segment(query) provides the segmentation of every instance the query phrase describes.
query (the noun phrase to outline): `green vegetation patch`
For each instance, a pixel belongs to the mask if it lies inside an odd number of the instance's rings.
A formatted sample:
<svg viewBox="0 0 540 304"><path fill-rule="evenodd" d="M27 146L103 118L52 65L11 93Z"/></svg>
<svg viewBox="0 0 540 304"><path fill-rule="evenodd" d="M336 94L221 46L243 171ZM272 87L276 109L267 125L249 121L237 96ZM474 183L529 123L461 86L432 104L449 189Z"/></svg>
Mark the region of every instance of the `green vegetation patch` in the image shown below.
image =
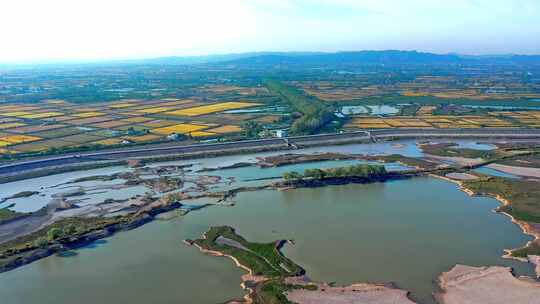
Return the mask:
<svg viewBox="0 0 540 304"><path fill-rule="evenodd" d="M296 289L317 290L317 286L313 284L303 285L297 285L289 284L285 283L283 279L272 279L268 280L257 286L256 291L253 297L254 299L254 303L275 304L293 304L294 302L289 301L285 295L286 292L291 291Z"/></svg>
<svg viewBox="0 0 540 304"><path fill-rule="evenodd" d="M515 257L518 257L525 258L529 255L540 255L540 243L536 242L534 242L525 247L514 250L512 250L511 255Z"/></svg>
<svg viewBox="0 0 540 304"><path fill-rule="evenodd" d="M242 237L236 234L233 228L225 226L213 227L206 233L204 238L198 239L192 242L206 250L217 251L226 255L230 255L239 261L239 263L251 269L254 275L263 275L267 277L279 277L294 276L303 274L304 270L299 266L281 254L280 249L282 241L278 241L269 243L255 243L249 242Z"/></svg>
<svg viewBox="0 0 540 304"><path fill-rule="evenodd" d="M522 221L540 223L540 184L536 181L526 180L508 179L500 177L487 177L474 180L468 180L464 181L464 186L469 189L478 194L483 194L488 195L499 196L509 201L509 205L501 206L498 210L508 213L516 219Z"/></svg>
<svg viewBox="0 0 540 304"><path fill-rule="evenodd" d="M283 84L283 83L273 80L266 80L264 83L271 93L281 97L291 105L296 111L301 113L303 115L294 121L289 132L294 135L313 134L322 129L334 119L333 110L331 106L314 97L307 96L297 89Z"/></svg>
<svg viewBox="0 0 540 304"><path fill-rule="evenodd" d="M0 223L4 222L5 221L12 220L26 215L25 213L21 213L17 212L7 209L0 209Z"/></svg>
<svg viewBox="0 0 540 304"><path fill-rule="evenodd" d="M500 151L494 150L480 150L464 148L456 148L456 143L439 143L437 144L427 144L421 146L421 150L425 153L433 155L448 157L453 157L476 158L481 158L487 160L497 158L505 155Z"/></svg>
<svg viewBox="0 0 540 304"><path fill-rule="evenodd" d="M53 241L59 241L62 239L83 235L90 232L100 230L110 225L119 223L123 220L120 218L84 218L75 217L71 218L66 218L52 224L35 232L15 239L4 243L0 244L0 261L4 258L16 254L20 251L35 249L44 240L46 241L45 245Z"/></svg>
<svg viewBox="0 0 540 304"><path fill-rule="evenodd" d="M536 168L540 168L540 155L538 154L532 154L530 155L525 155L513 158L504 159L500 161L497 161L498 164L512 166L525 167Z"/></svg>
<svg viewBox="0 0 540 304"><path fill-rule="evenodd" d="M384 165L358 164L360 165L355 165L325 169L306 169L302 174L294 171L290 172L284 172L283 177L286 181L306 179L316 179L314 180L329 178L344 177L367 178L365 179L381 177L388 173Z"/></svg>
<svg viewBox="0 0 540 304"><path fill-rule="evenodd" d="M438 166L438 164L433 162L427 161L419 158L409 157L398 154L394 154L390 155L372 156L366 158L369 160L382 161L386 163L399 163L404 165L422 169L429 170L436 169Z"/></svg>

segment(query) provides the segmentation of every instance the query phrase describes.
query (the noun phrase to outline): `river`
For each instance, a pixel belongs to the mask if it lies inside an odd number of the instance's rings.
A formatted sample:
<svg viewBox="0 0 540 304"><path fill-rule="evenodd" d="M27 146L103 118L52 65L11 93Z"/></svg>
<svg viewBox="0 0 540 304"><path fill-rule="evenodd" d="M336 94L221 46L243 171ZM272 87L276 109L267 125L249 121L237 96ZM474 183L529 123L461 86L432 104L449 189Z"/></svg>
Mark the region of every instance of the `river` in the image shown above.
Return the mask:
<svg viewBox="0 0 540 304"><path fill-rule="evenodd" d="M219 303L244 295L239 286L242 270L235 267L231 260L206 255L182 243L182 239L198 237L212 225L229 225L235 227L241 235L252 241L262 242L285 238L295 240L296 244L285 246L284 253L306 269L308 276L315 280L346 284L354 282L395 282L398 287L411 291L411 297L420 303L433 304L431 295L436 289L435 280L440 273L448 270L456 263L471 265L504 265L513 267L517 274L532 275L532 267L528 264L500 258L504 249L521 246L531 239L506 217L491 211L500 204L492 198L468 196L451 183L430 177L362 185L349 185L285 191L264 191L239 193L234 207L213 206L168 220L158 220L131 231L118 233L112 237L63 257L52 256L0 275L0 291L3 303L17 304L118 303ZM263 169L249 167L230 170L241 178L250 179ZM204 166L215 164L222 165L247 158L238 156L204 161ZM50 176L52 182L57 183L62 180ZM400 147L405 151L412 151L412 147ZM225 169L220 175L227 175Z"/></svg>

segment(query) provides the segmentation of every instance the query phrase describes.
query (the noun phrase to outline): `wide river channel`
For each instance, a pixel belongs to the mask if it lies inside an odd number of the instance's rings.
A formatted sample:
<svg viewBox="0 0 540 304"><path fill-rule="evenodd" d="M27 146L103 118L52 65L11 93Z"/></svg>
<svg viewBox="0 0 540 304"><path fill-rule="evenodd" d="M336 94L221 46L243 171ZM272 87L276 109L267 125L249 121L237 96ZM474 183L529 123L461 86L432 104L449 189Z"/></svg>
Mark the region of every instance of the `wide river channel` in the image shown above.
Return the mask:
<svg viewBox="0 0 540 304"><path fill-rule="evenodd" d="M504 249L523 246L530 239L506 217L492 212L499 204L496 200L484 197L471 197L459 190L455 184L429 177L419 177L414 179L362 185L331 186L322 188L239 193L234 207L212 206L167 220L158 220L131 231L122 232L65 256L52 256L0 275L0 303L20 304L161 303L221 303L244 294L239 285L243 271L235 267L231 260L202 254L196 248L185 245L182 240L188 238L197 238L211 226L228 225L236 228L239 234L252 241L264 242L287 238L295 240L296 245L286 245L285 254L306 269L308 276L314 280L346 284L356 282L395 282L397 286L410 291L412 299L420 303L434 303L431 295L436 289L437 276L458 263L469 265L503 265L513 267L517 274L532 275L532 268L527 264L501 258ZM258 167L241 168L246 175L257 176ZM222 165L234 159L230 157L212 161ZM416 150L406 144L401 149L415 155ZM8 190L9 183L0 187ZM253 170L249 175L244 170Z"/></svg>

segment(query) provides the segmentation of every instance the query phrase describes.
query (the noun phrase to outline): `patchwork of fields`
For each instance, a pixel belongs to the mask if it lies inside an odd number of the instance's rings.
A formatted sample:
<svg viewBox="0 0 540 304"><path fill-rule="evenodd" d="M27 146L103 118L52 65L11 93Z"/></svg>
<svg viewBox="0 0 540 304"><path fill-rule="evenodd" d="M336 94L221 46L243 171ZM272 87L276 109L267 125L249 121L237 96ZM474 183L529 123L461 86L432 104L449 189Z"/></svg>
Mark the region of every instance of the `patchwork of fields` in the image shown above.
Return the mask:
<svg viewBox="0 0 540 304"><path fill-rule="evenodd" d="M468 75L434 76L423 75L412 78L397 79L390 83L381 83L369 73L345 77L339 80L309 81L293 81L289 83L301 89L307 94L330 102L354 100L365 100L373 97L392 96L415 97L433 97L444 100L459 99L477 101L502 100L533 99L540 99L540 85L536 82L525 82L517 75L494 75L497 73L490 73L481 77Z"/></svg>
<svg viewBox="0 0 540 304"><path fill-rule="evenodd" d="M290 128L293 123L302 118L302 111L293 108L286 99L266 88L264 84L243 87L234 85L213 84L192 87L185 98L118 99L117 101L76 103L58 99L48 99L33 103L0 103L0 156L25 153L59 152L131 144L158 143L173 139L189 142L242 138L243 124L249 122L254 131L252 136L271 136L275 130ZM328 123L340 130L411 128L510 128L515 127L540 128L540 111L479 111L458 106L423 103L391 104L397 111L391 114L377 113L377 104L364 106L358 101L352 105L364 107L366 111L328 118ZM390 94L410 97L445 94L451 97L473 99L483 94L499 94L497 100L507 96L486 83L474 82L476 89L450 88L455 82L455 78L435 77L418 77L407 82L396 82L390 85L378 85L362 80L367 76L358 74L355 79L335 81L291 81L287 83L300 89L300 96L314 96L319 99L305 98L305 102L322 101L330 114L340 108L338 101L361 99L365 100ZM508 87L522 93L512 96L522 98L540 97L535 94L535 87L513 86ZM464 87L471 86L470 79ZM430 94L425 93L426 88L430 88ZM349 108L355 107L348 103Z"/></svg>
<svg viewBox="0 0 540 304"><path fill-rule="evenodd" d="M204 102L187 99L164 98L159 100L139 100L133 99L107 103L97 103L80 105L61 100L47 100L33 104L0 104L0 154L9 154L47 151L53 149L65 149L86 146L108 146L132 143L163 142L171 134L182 134L188 139L207 139L238 135L242 130L241 125L245 120L244 116L227 115L226 119L219 119L219 113L229 110L250 108L261 104L248 101L222 101Z"/></svg>
<svg viewBox="0 0 540 304"><path fill-rule="evenodd" d="M372 116L356 116L349 121L345 126L346 129L376 129L399 128L438 128L442 129L453 128L511 128L513 127L540 128L540 111L514 111L510 112L504 111L498 111L496 112L489 112L487 116L459 115L460 116L446 115L429 115L407 116L397 116L377 118Z"/></svg>

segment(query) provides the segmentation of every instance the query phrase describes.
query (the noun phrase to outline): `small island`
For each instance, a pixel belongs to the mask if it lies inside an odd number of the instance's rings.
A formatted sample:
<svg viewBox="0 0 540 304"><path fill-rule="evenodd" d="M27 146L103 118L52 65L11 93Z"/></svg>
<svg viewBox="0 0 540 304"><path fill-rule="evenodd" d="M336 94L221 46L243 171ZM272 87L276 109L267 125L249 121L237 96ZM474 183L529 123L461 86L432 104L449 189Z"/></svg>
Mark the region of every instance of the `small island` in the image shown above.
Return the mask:
<svg viewBox="0 0 540 304"><path fill-rule="evenodd" d="M358 283L342 287L336 287L329 284L313 282L307 277L304 269L282 254L281 249L284 245L292 242L287 240L279 240L268 243L254 243L248 241L236 233L232 227L222 226L210 228L200 239L192 240L186 240L185 243L199 248L202 252L218 256L224 256L232 259L236 265L248 271L246 275L242 276L242 282L241 286L249 292L242 300L232 300L227 303L257 303L261 304L272 303L310 303L314 304L331 303L370 303L393 304L409 304L414 303L407 296L409 292L395 288L392 284L370 284Z"/></svg>

